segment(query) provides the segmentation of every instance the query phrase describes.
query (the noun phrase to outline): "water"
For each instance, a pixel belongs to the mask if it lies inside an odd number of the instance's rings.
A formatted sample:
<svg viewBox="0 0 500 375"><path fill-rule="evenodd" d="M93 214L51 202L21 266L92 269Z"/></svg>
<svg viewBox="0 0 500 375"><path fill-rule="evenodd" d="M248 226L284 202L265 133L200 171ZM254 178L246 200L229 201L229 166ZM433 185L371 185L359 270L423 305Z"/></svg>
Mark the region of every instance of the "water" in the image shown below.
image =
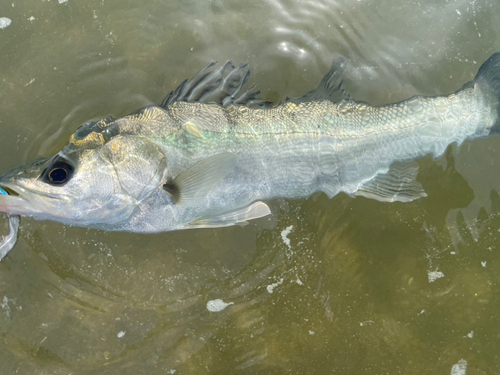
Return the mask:
<svg viewBox="0 0 500 375"><path fill-rule="evenodd" d="M340 195L329 201L323 194L301 201L273 201L274 217L240 227L146 235L101 232L23 219L17 246L0 265L0 365L2 374L327 374L491 374L500 372L500 298L497 291L500 280L500 136L451 146L443 157L421 159L419 178L429 197L407 204L388 204ZM403 2L366 0L324 1L269 0L265 2L237 1L0 0L0 96L0 169L57 151L80 123L108 115L121 116L147 104L158 103L185 78L190 78L211 60L250 64L253 74L251 83L260 89L264 98L275 101L307 92L321 80L334 57L342 56L350 62L345 85L353 97L375 105L398 101L416 94L433 95L451 93L473 78L480 64L500 48L500 3L494 1Z"/></svg>

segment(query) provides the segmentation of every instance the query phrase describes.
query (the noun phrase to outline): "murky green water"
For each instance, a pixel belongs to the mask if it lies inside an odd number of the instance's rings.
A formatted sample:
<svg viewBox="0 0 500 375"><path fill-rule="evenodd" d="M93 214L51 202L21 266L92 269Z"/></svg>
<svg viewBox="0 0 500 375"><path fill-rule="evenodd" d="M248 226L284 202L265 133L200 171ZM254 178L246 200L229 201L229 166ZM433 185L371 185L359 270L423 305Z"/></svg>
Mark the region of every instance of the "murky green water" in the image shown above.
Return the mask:
<svg viewBox="0 0 500 375"><path fill-rule="evenodd" d="M398 374L500 374L500 136L450 147L441 159L420 159L420 179L429 197L409 204L388 204L340 195L329 201L323 194L304 201L274 202L275 218L240 227L146 235L94 231L23 219L17 246L0 265L0 374ZM251 64L254 83L270 101L308 92L320 81L335 56L344 56L350 63L345 85L354 98L376 104L398 101L416 94L431 95L451 93L474 76L480 64L500 48L500 3L496 0L403 1L349 0L342 1L132 0L0 0L0 15L13 21L0 32L0 169L57 151L80 123L107 115L121 116L147 104L158 103L185 78L190 78L211 60ZM223 311L210 312L206 303L219 299L229 304Z"/></svg>

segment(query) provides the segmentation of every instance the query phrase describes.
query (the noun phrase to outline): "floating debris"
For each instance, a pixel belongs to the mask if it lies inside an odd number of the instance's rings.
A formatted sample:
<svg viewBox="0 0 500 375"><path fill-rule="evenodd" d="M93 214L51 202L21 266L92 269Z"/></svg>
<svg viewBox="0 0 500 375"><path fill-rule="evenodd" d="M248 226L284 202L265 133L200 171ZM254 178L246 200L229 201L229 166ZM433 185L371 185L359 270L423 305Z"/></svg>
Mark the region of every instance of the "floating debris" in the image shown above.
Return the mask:
<svg viewBox="0 0 500 375"><path fill-rule="evenodd" d="M227 303L220 299L214 299L216 300L212 300L208 301L206 306L209 311L212 312L218 312L223 310L228 306L234 304L233 302Z"/></svg>
<svg viewBox="0 0 500 375"><path fill-rule="evenodd" d="M12 20L6 17L0 17L0 29L3 29L9 26L12 22Z"/></svg>

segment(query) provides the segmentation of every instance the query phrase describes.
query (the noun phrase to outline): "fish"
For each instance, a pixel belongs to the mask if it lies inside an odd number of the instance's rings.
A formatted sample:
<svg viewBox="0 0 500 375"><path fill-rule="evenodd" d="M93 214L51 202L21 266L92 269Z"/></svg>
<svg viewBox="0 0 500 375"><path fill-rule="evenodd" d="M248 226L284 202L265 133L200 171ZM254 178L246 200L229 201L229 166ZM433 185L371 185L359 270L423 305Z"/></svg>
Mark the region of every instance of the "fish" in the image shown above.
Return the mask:
<svg viewBox="0 0 500 375"><path fill-rule="evenodd" d="M410 202L428 195L418 181L418 159L427 155L441 156L450 144L500 133L500 53L495 53L480 67L475 78L452 94L432 97L417 96L392 104L377 106L354 100L344 88L345 60L337 58L317 88L300 97L289 98L278 104L267 102L246 86L250 71L245 65L235 66L229 61L217 69L212 62L190 80L185 80L158 105L147 106L119 119L109 117L84 123L73 133L65 146L57 154L8 170L0 176L0 211L8 214L13 222L10 230L16 230L15 220L20 216L109 231L149 233L198 228L216 228L245 224L249 221L270 215L269 201L279 198L300 199L321 191L331 198L342 192L352 197L360 196L384 202ZM14 246L12 235L5 248Z"/></svg>

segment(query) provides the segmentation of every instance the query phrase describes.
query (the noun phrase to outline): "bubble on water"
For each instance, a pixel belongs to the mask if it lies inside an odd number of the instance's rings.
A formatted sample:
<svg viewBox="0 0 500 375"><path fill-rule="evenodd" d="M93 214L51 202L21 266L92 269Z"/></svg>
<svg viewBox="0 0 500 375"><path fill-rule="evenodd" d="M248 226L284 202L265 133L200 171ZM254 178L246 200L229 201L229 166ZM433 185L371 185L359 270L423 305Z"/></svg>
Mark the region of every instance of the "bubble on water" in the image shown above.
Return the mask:
<svg viewBox="0 0 500 375"><path fill-rule="evenodd" d="M431 283L437 280L437 279L445 277L444 273L443 273L440 271L430 271L429 269L428 274L428 279L429 283Z"/></svg>
<svg viewBox="0 0 500 375"><path fill-rule="evenodd" d="M272 294L274 292L274 288L282 284L284 279L282 277L278 282L271 284L266 287L267 291Z"/></svg>
<svg viewBox="0 0 500 375"><path fill-rule="evenodd" d="M466 360L462 359L452 366L451 371L451 375L464 375L466 374L467 366L468 364Z"/></svg>
<svg viewBox="0 0 500 375"><path fill-rule="evenodd" d="M220 299L214 299L216 300L212 300L208 301L206 306L209 311L214 312L218 312L223 310L228 306L234 304L233 302L227 303Z"/></svg>
<svg viewBox="0 0 500 375"><path fill-rule="evenodd" d="M290 239L287 237L291 232L293 228L293 225L291 225L289 226L281 232L281 236L284 243L290 248L291 248Z"/></svg>
<svg viewBox="0 0 500 375"><path fill-rule="evenodd" d="M14 299L9 299L6 295L5 297L4 295L3 300L0 304L0 306L4 311L7 317L9 317L11 313L11 306L9 305L16 305L16 303ZM21 309L19 308L18 308L19 310Z"/></svg>
<svg viewBox="0 0 500 375"><path fill-rule="evenodd" d="M6 17L0 17L0 29L3 29L9 26L12 22L12 20Z"/></svg>

